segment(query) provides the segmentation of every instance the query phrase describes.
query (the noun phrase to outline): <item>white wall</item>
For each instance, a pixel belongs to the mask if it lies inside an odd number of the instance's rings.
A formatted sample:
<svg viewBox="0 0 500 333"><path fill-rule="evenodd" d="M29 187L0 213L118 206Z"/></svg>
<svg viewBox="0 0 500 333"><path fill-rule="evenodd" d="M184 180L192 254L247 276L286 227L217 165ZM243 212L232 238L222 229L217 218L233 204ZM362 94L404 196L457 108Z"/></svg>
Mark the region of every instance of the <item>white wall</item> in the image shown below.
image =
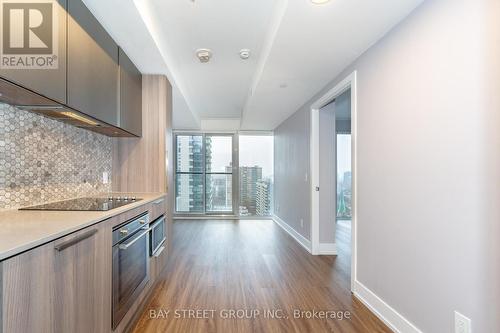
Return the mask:
<svg viewBox="0 0 500 333"><path fill-rule="evenodd" d="M297 232L309 240L311 228L310 215L310 187L309 166L310 162L309 157L309 129L310 117L306 109L298 111L278 127L274 132L274 214L284 221ZM303 223L299 222L302 218Z"/></svg>
<svg viewBox="0 0 500 333"><path fill-rule="evenodd" d="M200 119L192 112L178 88L173 87L172 92L173 117L173 121L172 125L174 130L199 130L201 126Z"/></svg>
<svg viewBox="0 0 500 333"><path fill-rule="evenodd" d="M311 100L316 99L354 70L358 72L358 280L425 333L453 332L453 311L457 310L471 318L474 332L500 332L500 113L500 0L428 0L382 40L371 48ZM308 102L298 113L305 113L309 107ZM286 127L286 122L277 129Z"/></svg>

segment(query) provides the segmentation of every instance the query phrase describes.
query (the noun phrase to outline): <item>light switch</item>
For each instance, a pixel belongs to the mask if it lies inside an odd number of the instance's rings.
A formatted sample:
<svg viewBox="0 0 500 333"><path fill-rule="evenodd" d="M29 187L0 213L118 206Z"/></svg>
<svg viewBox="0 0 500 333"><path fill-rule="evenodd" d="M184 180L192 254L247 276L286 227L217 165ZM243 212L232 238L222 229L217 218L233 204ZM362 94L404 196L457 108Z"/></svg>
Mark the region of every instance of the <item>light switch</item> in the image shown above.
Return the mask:
<svg viewBox="0 0 500 333"><path fill-rule="evenodd" d="M107 172L103 172L102 179L103 184L108 184L109 182L109 173Z"/></svg>

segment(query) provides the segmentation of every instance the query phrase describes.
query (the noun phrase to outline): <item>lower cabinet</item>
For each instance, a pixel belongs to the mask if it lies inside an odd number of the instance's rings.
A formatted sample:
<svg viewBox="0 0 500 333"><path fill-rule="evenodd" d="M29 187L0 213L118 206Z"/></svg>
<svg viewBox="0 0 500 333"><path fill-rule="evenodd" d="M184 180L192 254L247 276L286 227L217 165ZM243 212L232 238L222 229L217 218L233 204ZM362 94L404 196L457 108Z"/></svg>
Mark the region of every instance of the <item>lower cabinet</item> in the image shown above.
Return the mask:
<svg viewBox="0 0 500 333"><path fill-rule="evenodd" d="M155 253L151 256L150 265L150 273L152 280L156 280L165 269L167 263L168 255L167 256L169 241L170 241L169 236L167 230L168 227L167 220L165 220L161 223L164 223L163 229L165 232L167 239Z"/></svg>
<svg viewBox="0 0 500 333"><path fill-rule="evenodd" d="M113 288L112 267L112 231L114 227L121 226L126 222L135 219L146 211L150 214L165 214L160 204L152 204L146 207L142 206L32 249L0 262L0 333L102 333L106 332L121 333L129 329L149 294L160 275L164 271L167 261L167 253L168 235L163 249L156 251L150 258L148 249L149 271L149 280L140 295L130 306L116 329L112 330L112 292ZM169 226L165 219L164 228L165 232Z"/></svg>
<svg viewBox="0 0 500 333"><path fill-rule="evenodd" d="M100 223L1 262L2 280L2 333L43 332L82 332L109 332L111 325L111 228L105 223Z"/></svg>

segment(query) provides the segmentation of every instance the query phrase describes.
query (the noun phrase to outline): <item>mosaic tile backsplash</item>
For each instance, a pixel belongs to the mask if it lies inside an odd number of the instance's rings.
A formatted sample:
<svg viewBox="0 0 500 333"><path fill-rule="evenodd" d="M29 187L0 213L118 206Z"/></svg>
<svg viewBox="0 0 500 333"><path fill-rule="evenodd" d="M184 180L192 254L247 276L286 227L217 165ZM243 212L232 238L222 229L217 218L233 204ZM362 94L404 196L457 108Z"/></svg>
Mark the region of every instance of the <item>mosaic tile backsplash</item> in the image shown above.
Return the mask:
<svg viewBox="0 0 500 333"><path fill-rule="evenodd" d="M9 105L0 103L0 210L10 209L79 196L96 194L111 191L111 183L103 184L102 179L103 172L107 172L111 177L112 163L112 139L108 137L85 130L18 109Z"/></svg>

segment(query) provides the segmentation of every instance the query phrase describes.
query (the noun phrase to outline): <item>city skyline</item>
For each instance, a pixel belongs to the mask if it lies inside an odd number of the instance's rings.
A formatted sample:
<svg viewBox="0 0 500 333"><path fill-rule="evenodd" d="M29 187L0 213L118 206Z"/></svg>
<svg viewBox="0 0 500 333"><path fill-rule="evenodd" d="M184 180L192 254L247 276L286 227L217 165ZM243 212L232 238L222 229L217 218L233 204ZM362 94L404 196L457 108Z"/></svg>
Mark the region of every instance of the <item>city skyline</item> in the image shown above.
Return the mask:
<svg viewBox="0 0 500 333"><path fill-rule="evenodd" d="M267 144L267 150L255 149L255 142L270 141L265 137L253 137L248 140L242 139L242 145L243 151L254 150L250 157L241 158L250 166L241 165L236 169L232 167L232 136L216 135L206 135L204 141L202 135L178 135L177 139L176 184L176 211L181 212L194 213L213 212L224 212L239 211L242 215L269 216L272 205L272 162L266 163L268 170L264 173L265 167L257 164L272 156L272 145ZM239 202L237 207L233 207L233 171L238 170L239 174Z"/></svg>

